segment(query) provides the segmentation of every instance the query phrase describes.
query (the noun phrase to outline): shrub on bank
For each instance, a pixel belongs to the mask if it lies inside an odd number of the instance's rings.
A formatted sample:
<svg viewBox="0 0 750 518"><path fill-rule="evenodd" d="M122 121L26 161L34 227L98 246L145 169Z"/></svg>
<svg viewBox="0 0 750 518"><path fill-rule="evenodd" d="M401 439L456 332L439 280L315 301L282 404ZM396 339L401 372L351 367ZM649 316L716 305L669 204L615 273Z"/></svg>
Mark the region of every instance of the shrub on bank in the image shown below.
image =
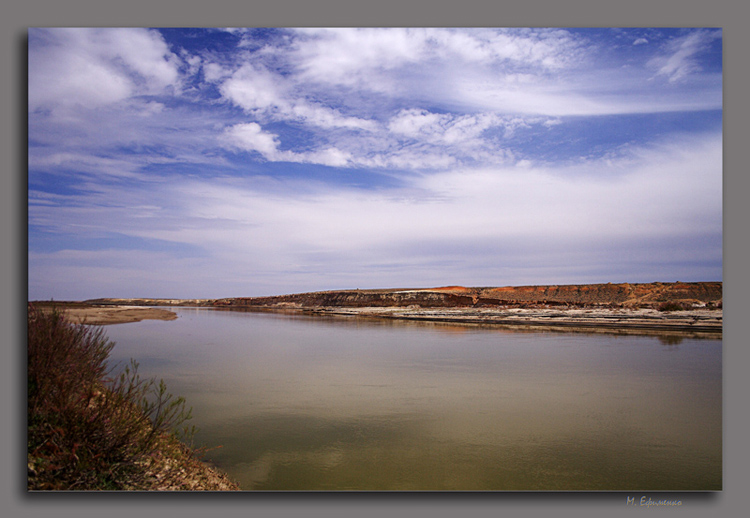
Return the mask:
<svg viewBox="0 0 750 518"><path fill-rule="evenodd" d="M157 453L162 445L172 444L175 438L190 440L195 428L183 426L191 417L183 398L169 394L163 381L144 380L138 374L135 360L115 375L107 362L114 343L106 338L101 328L70 324L58 310L44 312L30 306L28 312L28 447L29 489L123 489L126 480L128 487L137 487L148 457Z"/></svg>
<svg viewBox="0 0 750 518"><path fill-rule="evenodd" d="M690 305L684 304L677 302L668 301L662 303L657 307L658 311L664 312L679 311L690 309L691 307Z"/></svg>

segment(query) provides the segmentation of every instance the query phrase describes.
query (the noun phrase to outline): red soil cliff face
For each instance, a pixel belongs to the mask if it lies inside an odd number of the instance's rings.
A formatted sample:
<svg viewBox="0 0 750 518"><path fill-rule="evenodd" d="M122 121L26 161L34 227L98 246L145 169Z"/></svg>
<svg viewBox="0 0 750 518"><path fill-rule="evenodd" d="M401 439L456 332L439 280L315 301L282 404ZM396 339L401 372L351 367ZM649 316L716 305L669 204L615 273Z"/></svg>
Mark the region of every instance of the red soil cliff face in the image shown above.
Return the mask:
<svg viewBox="0 0 750 518"><path fill-rule="evenodd" d="M268 297L223 299L214 301L215 305L238 306L264 306L293 305L299 307L404 307L409 306L432 307L458 307L542 304L551 305L606 305L629 306L655 306L664 302L674 302L692 304L719 304L722 299L722 282L678 283L560 285L472 288L453 286L426 289L396 290L346 290L296 294Z"/></svg>
<svg viewBox="0 0 750 518"><path fill-rule="evenodd" d="M722 283L718 282L704 283L599 284L581 285L543 286L489 288L480 292L480 298L489 298L522 302L553 302L573 304L607 304L638 305L665 302L719 303L722 298Z"/></svg>

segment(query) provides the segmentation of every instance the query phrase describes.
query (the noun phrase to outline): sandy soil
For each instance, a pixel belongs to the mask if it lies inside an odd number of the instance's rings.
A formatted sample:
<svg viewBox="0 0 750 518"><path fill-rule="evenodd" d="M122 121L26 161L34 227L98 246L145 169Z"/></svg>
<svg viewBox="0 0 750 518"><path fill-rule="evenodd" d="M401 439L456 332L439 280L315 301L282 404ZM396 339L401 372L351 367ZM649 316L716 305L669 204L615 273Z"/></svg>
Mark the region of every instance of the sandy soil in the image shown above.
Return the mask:
<svg viewBox="0 0 750 518"><path fill-rule="evenodd" d="M113 306L91 307L69 306L61 305L57 308L62 310L69 321L77 324L82 323L90 325L105 325L135 322L148 319L155 320L173 320L177 318L176 313L165 309L158 308L131 306ZM51 310L51 308L41 308L47 310Z"/></svg>

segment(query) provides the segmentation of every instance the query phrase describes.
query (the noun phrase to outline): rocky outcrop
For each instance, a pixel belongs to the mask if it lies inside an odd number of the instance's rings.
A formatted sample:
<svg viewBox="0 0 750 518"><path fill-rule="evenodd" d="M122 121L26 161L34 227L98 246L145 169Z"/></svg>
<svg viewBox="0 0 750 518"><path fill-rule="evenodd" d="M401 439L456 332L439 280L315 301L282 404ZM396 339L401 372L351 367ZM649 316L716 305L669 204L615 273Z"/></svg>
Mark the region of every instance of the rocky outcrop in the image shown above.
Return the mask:
<svg viewBox="0 0 750 518"><path fill-rule="evenodd" d="M257 298L243 298L225 299L217 301L217 305L240 306L276 306L285 305L299 307L405 307L416 305L423 307L453 307L473 305L473 300L471 296L422 290L389 291L385 290L355 290L351 291L339 291L308 293Z"/></svg>

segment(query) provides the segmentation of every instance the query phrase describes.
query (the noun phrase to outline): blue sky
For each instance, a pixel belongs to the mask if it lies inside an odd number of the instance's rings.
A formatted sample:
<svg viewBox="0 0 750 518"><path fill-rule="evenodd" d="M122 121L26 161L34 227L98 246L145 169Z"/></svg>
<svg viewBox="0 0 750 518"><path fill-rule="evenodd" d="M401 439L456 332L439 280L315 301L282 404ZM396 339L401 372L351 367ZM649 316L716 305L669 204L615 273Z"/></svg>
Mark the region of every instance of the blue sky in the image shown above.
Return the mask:
<svg viewBox="0 0 750 518"><path fill-rule="evenodd" d="M436 28L242 29L51 28L29 30L28 272L29 299L84 299L98 297L157 297L198 298L265 295L341 288L522 285L615 282L722 280L722 35L720 29L568 29Z"/></svg>

